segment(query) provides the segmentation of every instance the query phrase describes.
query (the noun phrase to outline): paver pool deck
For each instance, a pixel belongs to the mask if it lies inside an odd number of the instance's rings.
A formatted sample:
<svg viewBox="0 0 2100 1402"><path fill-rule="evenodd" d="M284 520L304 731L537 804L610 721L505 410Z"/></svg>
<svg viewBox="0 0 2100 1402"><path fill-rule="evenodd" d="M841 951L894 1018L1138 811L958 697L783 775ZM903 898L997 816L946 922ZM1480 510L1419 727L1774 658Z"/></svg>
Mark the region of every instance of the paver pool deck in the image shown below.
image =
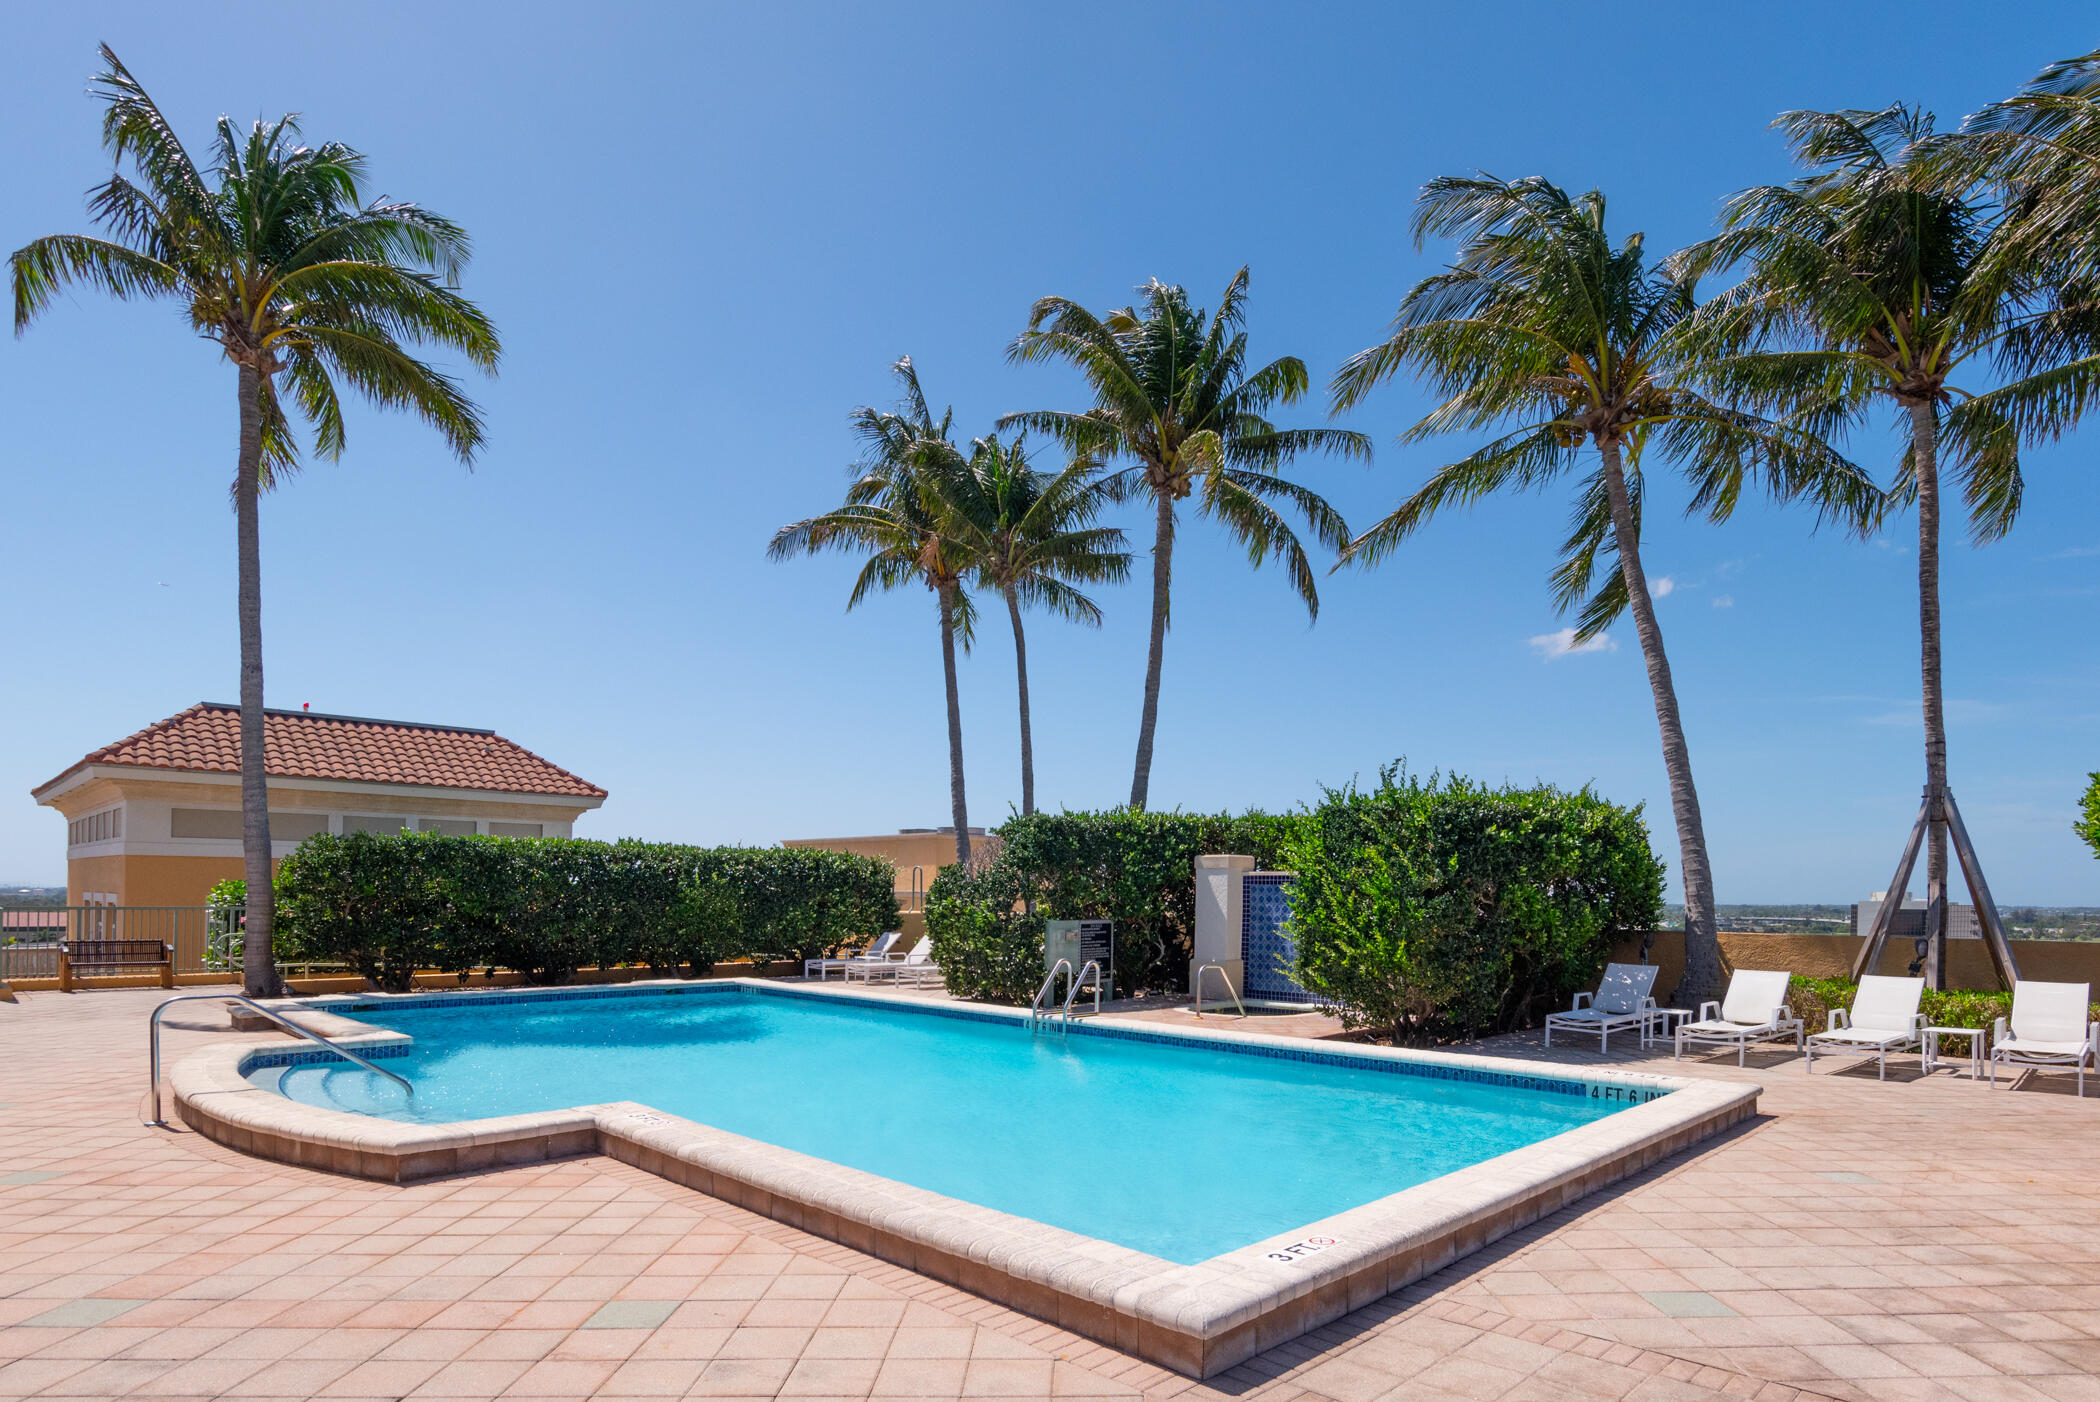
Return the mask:
<svg viewBox="0 0 2100 1402"><path fill-rule="evenodd" d="M1921 1080L1910 1057L1884 1083L1836 1058L1808 1078L1798 1057L1774 1052L1671 1062L1666 1051L1594 1053L1511 1036L1469 1050L1582 1066L1608 1064L1762 1084L1758 1119L1521 1231L1398 1294L1201 1384L931 1280L598 1156L398 1187L337 1177L242 1156L186 1131L143 1128L144 1021L160 989L79 994L30 993L0 1011L0 1396L333 1398L660 1397L1146 1397L1312 1399L1762 1398L2100 1399L2100 1094L2081 1102L2060 1074L1996 1092L1946 1070ZM166 1060L230 1033L209 1004L170 1013ZM1318 1033L1320 1020L1262 1018L1261 1032Z"/></svg>

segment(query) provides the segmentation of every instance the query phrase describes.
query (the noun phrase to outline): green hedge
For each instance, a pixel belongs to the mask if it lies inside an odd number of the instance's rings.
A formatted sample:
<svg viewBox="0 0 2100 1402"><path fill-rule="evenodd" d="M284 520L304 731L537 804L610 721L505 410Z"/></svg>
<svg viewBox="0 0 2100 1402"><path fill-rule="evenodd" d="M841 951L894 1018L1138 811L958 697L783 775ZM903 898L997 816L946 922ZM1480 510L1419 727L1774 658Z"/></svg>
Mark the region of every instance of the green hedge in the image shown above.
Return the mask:
<svg viewBox="0 0 2100 1402"><path fill-rule="evenodd" d="M282 863L276 880L281 958L343 961L381 988L405 992L416 970L512 969L533 983L560 983L583 967L646 964L662 975L686 968L699 977L723 959L800 959L825 954L898 925L893 869L886 860L814 849L701 848L659 843L448 836L406 833L323 835L309 839Z"/></svg>
<svg viewBox="0 0 2100 1402"><path fill-rule="evenodd" d="M1273 866L1291 818L1258 813L1236 816L1114 810L1015 817L996 830L999 848L993 862L977 869L944 868L928 891L926 918L934 952L950 990L962 996L1016 1002L1029 1000L1042 980L1043 920L1107 917L1116 921L1115 983L1118 994L1183 988L1193 945L1195 856L1229 852L1253 855L1262 866Z"/></svg>
<svg viewBox="0 0 2100 1402"><path fill-rule="evenodd" d="M1340 1012L1345 1023L1411 1043L1482 1035L1529 1025L1594 982L1620 934L1653 928L1661 913L1664 866L1651 850L1640 809L1615 806L1587 790L1571 793L1548 786L1488 788L1457 777L1420 779L1395 766L1383 770L1375 788L1332 790L1289 831L1281 859L1296 874L1288 929L1297 949L1296 981Z"/></svg>

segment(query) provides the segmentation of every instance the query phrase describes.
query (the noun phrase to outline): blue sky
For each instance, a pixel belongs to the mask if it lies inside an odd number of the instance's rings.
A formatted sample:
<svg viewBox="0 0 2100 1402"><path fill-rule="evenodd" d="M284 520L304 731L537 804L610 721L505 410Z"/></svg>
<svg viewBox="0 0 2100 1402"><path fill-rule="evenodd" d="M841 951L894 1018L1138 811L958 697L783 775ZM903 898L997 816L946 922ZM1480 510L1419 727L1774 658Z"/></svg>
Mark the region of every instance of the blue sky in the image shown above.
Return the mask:
<svg viewBox="0 0 2100 1402"><path fill-rule="evenodd" d="M86 226L81 194L107 170L84 84L106 39L200 148L215 117L304 112L307 133L368 152L378 192L420 201L466 224L479 250L463 285L499 322L508 350L500 379L480 386L492 440L471 474L410 420L358 413L343 462L314 465L264 505L265 631L271 704L492 727L612 790L579 832L712 842L869 832L948 821L939 659L931 599L905 592L846 615L849 561L767 562L772 529L837 501L854 405L890 400L889 361L907 351L968 435L1023 407L1081 407L1072 374L1003 360L1034 299L1049 292L1114 307L1154 275L1210 304L1236 268L1251 263L1253 354L1303 356L1318 381L1380 333L1402 293L1446 252L1412 250L1404 220L1425 178L1475 168L1606 191L1614 228L1663 251L1701 236L1728 191L1789 173L1769 120L1779 109L1921 101L1949 121L2016 86L2047 60L2100 43L2086 6L1916 4L1894 25L1883 11L1818 0L1726 14L1698 5L1619 6L1588 31L1561 6L787 6L361 5L303 12L229 5L208 24L162 5L36 6L14 14L0 64L8 188L0 244ZM1203 522L1183 532L1152 793L1157 808L1291 807L1393 758L1488 779L1583 784L1648 808L1658 851L1676 868L1677 846L1638 646L1553 658L1546 577L1568 504L1554 495L1496 501L1440 521L1380 570L1327 578L1319 622ZM232 373L168 308L73 297L0 352L0 519L7 521L0 879L63 880L63 823L26 793L90 749L200 699L235 699ZM1682 492L1656 480L1647 549L1702 796L1721 901L1852 900L1884 884L1921 785L1912 518L1870 544L1812 532L1808 514L1750 507L1724 528L1681 519ZM2009 539L1979 551L1950 531L1944 576L1952 779L2002 902L2100 903L2100 867L2068 832L2084 772L2100 767L2100 425L2030 459L2026 515ZM1143 664L1145 588L1109 590L1100 632L1039 620L1031 633L1039 804L1104 807L1127 795ZM971 819L997 823L1019 799L1010 638L989 626L962 673ZM1308 462L1301 476L1366 525L1455 450L1394 444L1424 401L1396 384L1347 420L1378 440L1373 465ZM1891 431L1850 445L1880 472L1896 452ZM1278 419L1324 422L1316 401Z"/></svg>

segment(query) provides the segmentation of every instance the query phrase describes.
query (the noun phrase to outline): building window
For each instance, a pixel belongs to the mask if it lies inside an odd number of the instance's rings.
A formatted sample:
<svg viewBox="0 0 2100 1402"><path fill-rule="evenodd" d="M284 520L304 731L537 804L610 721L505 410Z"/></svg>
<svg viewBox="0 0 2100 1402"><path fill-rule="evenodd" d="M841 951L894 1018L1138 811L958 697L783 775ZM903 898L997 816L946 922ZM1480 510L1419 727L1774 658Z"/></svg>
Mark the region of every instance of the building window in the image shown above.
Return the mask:
<svg viewBox="0 0 2100 1402"><path fill-rule="evenodd" d="M116 840L122 837L122 808L111 808L73 820L68 825L69 844L76 845Z"/></svg>
<svg viewBox="0 0 2100 1402"><path fill-rule="evenodd" d="M392 835L412 826L412 820L394 815L345 815L343 822L343 833L364 832Z"/></svg>
<svg viewBox="0 0 2100 1402"><path fill-rule="evenodd" d="M176 838L238 841L243 838L243 816L239 809L172 808L170 816L170 836ZM272 813L269 818L273 841L299 842L328 830L328 815L297 812Z"/></svg>
<svg viewBox="0 0 2100 1402"><path fill-rule="evenodd" d="M237 809L203 809L178 807L171 810L171 837L193 839L240 840L243 836L242 812Z"/></svg>
<svg viewBox="0 0 2100 1402"><path fill-rule="evenodd" d="M489 826L489 833L494 836L515 838L540 838L544 836L544 825L538 823L504 822L490 821Z"/></svg>
<svg viewBox="0 0 2100 1402"><path fill-rule="evenodd" d="M417 821L417 828L423 832L433 832L451 836L476 835L477 829L475 821L470 819L448 819L424 818Z"/></svg>

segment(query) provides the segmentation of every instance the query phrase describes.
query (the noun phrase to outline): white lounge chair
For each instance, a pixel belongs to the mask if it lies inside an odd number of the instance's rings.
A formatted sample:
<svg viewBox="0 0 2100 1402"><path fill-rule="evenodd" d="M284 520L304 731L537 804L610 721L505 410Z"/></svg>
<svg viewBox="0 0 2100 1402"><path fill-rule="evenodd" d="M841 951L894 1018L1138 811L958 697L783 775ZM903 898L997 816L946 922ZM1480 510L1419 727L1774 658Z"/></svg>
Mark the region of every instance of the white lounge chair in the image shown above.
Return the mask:
<svg viewBox="0 0 2100 1402"><path fill-rule="evenodd" d="M857 961L878 959L885 960L892 958L891 949L901 937L901 932L892 931L882 934L856 955L804 960L804 977L814 974L823 982L831 970L848 971Z"/></svg>
<svg viewBox="0 0 2100 1402"><path fill-rule="evenodd" d="M1551 1048L1554 1031L1594 1033L1600 1036L1600 1051L1608 1051L1608 1037L1614 1030L1640 1029L1647 1023L1656 1000L1650 995L1659 969L1654 965L1608 964L1595 993L1576 992L1570 1011L1550 1013L1545 1020L1545 1045Z"/></svg>
<svg viewBox="0 0 2100 1402"><path fill-rule="evenodd" d="M1739 970L1733 974L1725 998L1719 1002L1708 1000L1700 1003L1696 1020L1679 1025L1675 1034L1675 1057L1681 1058L1687 1044L1732 1045L1738 1049L1738 1064L1742 1066L1749 1043L1793 1037L1799 1050L1803 1040L1803 1022L1793 1015L1786 1001L1791 972Z"/></svg>
<svg viewBox="0 0 2100 1402"><path fill-rule="evenodd" d="M2079 1095L2083 1096L2083 1078L2088 1064L2100 1064L2100 1026L2090 1020L2090 984L2025 981L2016 982L2009 1026L2007 1018L1996 1019L1992 1038L1990 1079L1993 1086L2000 1063L2012 1067L2073 1067L2077 1070Z"/></svg>
<svg viewBox="0 0 2100 1402"><path fill-rule="evenodd" d="M931 938L923 935L901 959L864 960L854 961L846 975L849 981L857 975L869 983L880 977L887 977L901 983L908 976L917 987L926 975L939 976L940 970L931 960Z"/></svg>
<svg viewBox="0 0 2100 1402"><path fill-rule="evenodd" d="M1921 1035L1927 1019L1919 1010L1924 984L1923 978L1866 975L1861 978L1850 1010L1831 1009L1827 1030L1805 1037L1806 1070L1811 1073L1815 1050L1873 1052L1878 1056L1880 1079L1885 1080L1887 1052L1915 1045L1922 1051Z"/></svg>
<svg viewBox="0 0 2100 1402"><path fill-rule="evenodd" d="M902 961L892 966L891 979L900 986L907 978L915 989L921 989L929 978L937 984L943 981L942 971L931 957L931 939L922 937Z"/></svg>

